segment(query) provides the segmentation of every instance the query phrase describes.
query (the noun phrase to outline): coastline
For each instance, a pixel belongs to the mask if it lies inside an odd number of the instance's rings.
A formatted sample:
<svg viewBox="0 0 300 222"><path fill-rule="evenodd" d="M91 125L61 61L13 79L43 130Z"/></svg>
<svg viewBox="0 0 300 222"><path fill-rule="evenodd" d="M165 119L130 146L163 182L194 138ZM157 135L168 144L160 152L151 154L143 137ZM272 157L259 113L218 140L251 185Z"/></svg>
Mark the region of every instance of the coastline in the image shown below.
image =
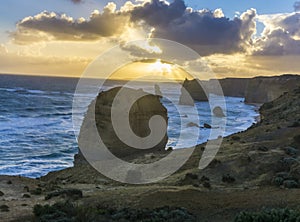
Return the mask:
<svg viewBox="0 0 300 222"><path fill-rule="evenodd" d="M293 126L295 119L300 119L300 113L295 111L300 109L300 90L294 90L291 94L286 94L272 102L272 106L264 105L260 107L260 114L264 116L264 121L260 121L245 131L224 137L220 150L212 163L206 169L198 170L199 159L203 152L204 143L196 147L195 151L187 163L177 172L164 180L157 183L145 185L131 185L118 183L103 176L85 162L84 158L79 153L75 158L74 167L59 171L50 173L43 177L36 179L30 179L16 176L12 177L6 176L0 176L0 189L3 193L0 205L8 205L8 212L0 212L3 221L12 221L17 218L33 218L32 208L36 203L44 205L68 200L88 208L96 205L109 206L115 209L131 208L136 209L153 208L166 206L183 207L198 217L211 221L232 221L235 215L242 210L256 210L265 207L273 208L277 207L299 209L300 190L289 186L291 181L283 179L283 183L278 185L274 182L284 174L291 175L295 178L300 178L300 166L296 164L286 168L282 163L282 159L292 157L287 152L286 147L299 147L298 136L300 132L299 126ZM82 197L76 198L65 192L71 192L71 190L82 191ZM153 159L160 158L159 154L155 154ZM141 157L138 161L145 161L145 157ZM55 194L52 198L48 199L45 197ZM13 210L21 207L20 211ZM287 104L289 108L283 109Z"/></svg>

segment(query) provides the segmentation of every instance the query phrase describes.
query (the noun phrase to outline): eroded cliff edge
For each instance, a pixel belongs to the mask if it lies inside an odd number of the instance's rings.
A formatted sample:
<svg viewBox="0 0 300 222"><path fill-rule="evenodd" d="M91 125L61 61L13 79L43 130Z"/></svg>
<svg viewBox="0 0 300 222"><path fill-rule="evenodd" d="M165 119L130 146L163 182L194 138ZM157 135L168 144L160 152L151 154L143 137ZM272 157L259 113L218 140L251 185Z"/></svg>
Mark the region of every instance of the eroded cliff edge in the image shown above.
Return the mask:
<svg viewBox="0 0 300 222"><path fill-rule="evenodd" d="M241 78L232 78L218 79L219 83L222 88L224 96L239 97L244 97L246 103L260 103L260 104L271 101L277 98L284 93L299 87L300 83L300 75L294 75L286 74L286 75L267 77ZM186 78L182 85L195 101L207 101L204 91L215 93L215 91L212 87L215 85L211 83L217 80L202 81L195 80L187 80ZM192 103L186 104L181 102L182 105L188 105Z"/></svg>

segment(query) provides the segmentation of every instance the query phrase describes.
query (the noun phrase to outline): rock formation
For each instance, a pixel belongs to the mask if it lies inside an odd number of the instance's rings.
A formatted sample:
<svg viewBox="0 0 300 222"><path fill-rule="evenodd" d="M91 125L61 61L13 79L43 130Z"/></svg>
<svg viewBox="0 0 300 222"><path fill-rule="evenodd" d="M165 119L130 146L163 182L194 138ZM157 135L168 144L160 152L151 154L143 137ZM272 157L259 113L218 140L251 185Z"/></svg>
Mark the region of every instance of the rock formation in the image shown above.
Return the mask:
<svg viewBox="0 0 300 222"><path fill-rule="evenodd" d="M284 93L292 90L296 88L300 85L300 76L298 75L281 75L283 76L265 77L256 77L249 80L248 83L245 93L245 102L248 103L262 103L269 102L277 98L283 94Z"/></svg>
<svg viewBox="0 0 300 222"><path fill-rule="evenodd" d="M180 99L179 102L180 105L194 105L194 103L191 99L191 98L197 101L208 101L208 99L204 91L199 82L200 81L195 79L191 80L185 79L182 86Z"/></svg>
<svg viewBox="0 0 300 222"><path fill-rule="evenodd" d="M162 93L159 85L157 84L155 84L154 87L155 91L155 95L162 96Z"/></svg>
<svg viewBox="0 0 300 222"><path fill-rule="evenodd" d="M300 75L282 75L280 76L265 77L245 78L231 78L219 79L219 82L222 88L224 96L239 97L244 97L246 103L262 103L269 102L277 98L284 93L292 90L296 88L300 85ZM207 101L207 98L202 88L197 80L188 80L186 79L183 84L183 86L193 99L197 101ZM214 79L207 81L202 81L204 87L211 93L215 93L213 89L213 81L217 81ZM185 105L194 104L186 99L182 98L187 98L182 89L182 94L180 98L180 104Z"/></svg>
<svg viewBox="0 0 300 222"><path fill-rule="evenodd" d="M249 78L223 78L225 79L220 79L219 82L222 88L223 92L224 95L234 97L243 97L245 96L245 92L248 84Z"/></svg>
<svg viewBox="0 0 300 222"><path fill-rule="evenodd" d="M119 157L129 156L139 154L151 153L160 151L164 151L168 140L167 133L166 133L161 141L154 147L147 149L139 149L129 146L119 139L114 128L113 129L111 113L113 101L120 90L127 96L121 99L127 100L116 104L118 111L119 110L123 110L125 107L118 107L129 102L132 98L142 94L143 96L133 103L129 112L129 121L132 131L140 138L144 138L150 134L149 122L150 118L156 115L163 117L167 123L168 120L166 108L160 103L160 96L149 94L140 90L122 87L117 87L104 92L100 92L95 101L93 101L89 108L82 125L80 133L80 138L89 136L88 130L92 120L90 114L92 106L96 103L95 108L95 119L98 132L102 140L108 149L115 155ZM126 118L126 114L120 118Z"/></svg>
<svg viewBox="0 0 300 222"><path fill-rule="evenodd" d="M214 106L213 113L216 117L225 117L225 115L221 107L220 106L216 106L215 108Z"/></svg>

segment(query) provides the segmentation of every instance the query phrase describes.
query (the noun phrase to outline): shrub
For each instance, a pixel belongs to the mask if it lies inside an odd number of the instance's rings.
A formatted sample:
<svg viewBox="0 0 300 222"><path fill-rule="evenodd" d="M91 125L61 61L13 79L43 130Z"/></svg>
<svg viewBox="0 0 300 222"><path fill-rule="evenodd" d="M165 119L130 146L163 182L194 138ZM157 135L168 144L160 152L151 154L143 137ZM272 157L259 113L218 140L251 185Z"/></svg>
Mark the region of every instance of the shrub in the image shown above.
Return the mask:
<svg viewBox="0 0 300 222"><path fill-rule="evenodd" d="M66 189L62 190L56 191L50 193L46 195L45 200L48 200L54 197L62 196L65 197L72 199L76 199L75 200L83 197L83 194L81 190L77 189Z"/></svg>
<svg viewBox="0 0 300 222"><path fill-rule="evenodd" d="M76 206L69 202L64 203L57 203L51 206L47 205L43 206L39 205L34 205L34 213L36 217L37 221L42 222L105 222L115 222L119 221L126 222L160 222L164 221L175 222L195 222L197 221L194 215L190 214L186 209L182 208L178 208L164 207L153 209L132 209L128 208L118 209L102 208L104 207Z"/></svg>
<svg viewBox="0 0 300 222"><path fill-rule="evenodd" d="M294 138L293 138L296 143L300 143L300 135L296 135L298 136L294 136Z"/></svg>
<svg viewBox="0 0 300 222"><path fill-rule="evenodd" d="M53 206L47 205L43 206L38 204L34 206L34 207L33 211L35 216L40 220L37 221L44 222L50 222L54 221L67 222L71 222L75 221L76 209L74 205L72 203L68 202L62 203L63 202L59 202L52 205Z"/></svg>
<svg viewBox="0 0 300 222"><path fill-rule="evenodd" d="M6 205L1 205L0 208L0 212L8 212L9 211L9 207Z"/></svg>
<svg viewBox="0 0 300 222"><path fill-rule="evenodd" d="M232 137L232 141L233 140L237 141L240 140L240 137L236 135L233 135Z"/></svg>
<svg viewBox="0 0 300 222"><path fill-rule="evenodd" d="M235 182L235 178L230 175L231 174L225 174L227 175L223 175L222 178L222 182L229 183L234 183Z"/></svg>
<svg viewBox="0 0 300 222"><path fill-rule="evenodd" d="M290 222L294 221L295 222L299 222L300 220L300 212L289 209L274 209L268 210L266 209L259 212L244 212L246 211L241 212L235 217L234 222L280 222L284 221L286 222Z"/></svg>

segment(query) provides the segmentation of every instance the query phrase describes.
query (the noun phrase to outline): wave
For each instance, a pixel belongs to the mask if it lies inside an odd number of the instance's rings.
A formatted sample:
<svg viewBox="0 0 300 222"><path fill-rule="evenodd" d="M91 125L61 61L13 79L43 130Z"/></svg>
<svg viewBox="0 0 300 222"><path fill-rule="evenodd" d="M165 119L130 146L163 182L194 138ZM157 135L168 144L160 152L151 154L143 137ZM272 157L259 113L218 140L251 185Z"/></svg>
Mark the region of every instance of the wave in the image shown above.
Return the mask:
<svg viewBox="0 0 300 222"><path fill-rule="evenodd" d="M0 174L15 175L19 175L31 177L39 177L44 175L51 171L62 169L73 165L73 156L78 150L76 139L74 135L72 119L81 122L86 111L84 104L88 104L96 96L90 93L80 95L83 102L82 107L72 110L73 93L69 91L61 89L50 90L31 89L19 87L12 88L1 88L0 90L0 100L1 104L0 113ZM188 126L189 120L202 127L204 123L211 124L210 109L208 102L195 102L200 117L194 114L190 106L180 106L185 115L179 113L176 107L168 99L162 99L163 104L167 107L169 120L168 131L169 140L167 146L188 147L194 145L194 137L198 143L206 142L211 130L203 128L200 129L200 136L196 129ZM226 97L227 109L227 124L225 135L229 135L236 132L244 130L253 124L257 115L256 107L248 105L243 103L243 98L238 98ZM166 88L164 93L171 97L179 98L179 91ZM185 140L179 142L180 131ZM184 121L182 126L180 120Z"/></svg>

